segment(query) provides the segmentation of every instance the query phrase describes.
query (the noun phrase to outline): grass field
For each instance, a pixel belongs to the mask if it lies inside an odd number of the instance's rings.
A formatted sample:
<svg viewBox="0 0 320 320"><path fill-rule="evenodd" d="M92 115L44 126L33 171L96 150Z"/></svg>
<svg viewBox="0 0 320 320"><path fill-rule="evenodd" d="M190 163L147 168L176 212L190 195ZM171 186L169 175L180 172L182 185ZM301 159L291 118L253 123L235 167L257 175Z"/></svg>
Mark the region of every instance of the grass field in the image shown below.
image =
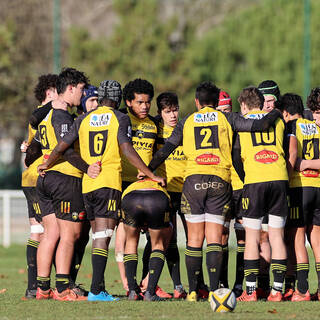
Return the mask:
<svg viewBox="0 0 320 320"><path fill-rule="evenodd" d="M244 319L248 320L255 319L320 319L320 302L306 302L294 303L290 302L272 303L267 302L247 303L239 303L233 313L225 314L212 313L208 302L191 303L186 301L146 302L140 301L136 302L126 301L119 278L118 272L112 250L110 251L106 275L106 285L109 292L124 297L118 302L109 303L99 302L72 302L40 301L22 301L21 298L24 294L27 283L27 275L25 265L25 247L16 245L6 249L0 247L0 320L11 319L91 319L217 319ZM89 288L91 276L90 249L88 247L83 264L80 270L78 279L85 287ZM166 266L160 280L160 286L169 292L173 291L169 275ZM312 261L311 260L310 282L311 292L316 291L317 283ZM233 284L233 276L235 252L230 253L229 274L230 283ZM182 282L187 287L187 281L183 257L182 260Z"/></svg>

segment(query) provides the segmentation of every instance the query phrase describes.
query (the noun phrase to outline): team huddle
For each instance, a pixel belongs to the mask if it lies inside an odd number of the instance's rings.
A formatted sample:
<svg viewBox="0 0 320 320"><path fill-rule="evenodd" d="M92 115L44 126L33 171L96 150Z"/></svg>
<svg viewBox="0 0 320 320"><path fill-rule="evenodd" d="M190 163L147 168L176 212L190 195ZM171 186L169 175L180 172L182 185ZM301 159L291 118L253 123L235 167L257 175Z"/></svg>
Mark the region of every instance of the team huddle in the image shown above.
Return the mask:
<svg viewBox="0 0 320 320"><path fill-rule="evenodd" d="M319 217L320 201L319 153L320 123L320 88L312 89L307 101L309 110L305 110L300 96L289 93L281 95L277 84L271 80L264 81L257 87L245 87L238 96L241 112L232 112L232 102L230 96L211 82L201 82L195 90L195 111L179 121L179 97L173 92L163 92L156 97L157 116L153 117L149 114L154 93L153 85L148 80L138 79L129 82L123 87L115 80L103 80L98 88L90 84L84 73L72 68L66 68L58 75L47 74L40 77L34 91L40 105L32 114L29 121L28 140L22 143L21 150L26 153L25 162L26 169L22 175L22 188L27 199L31 231L27 246L28 284L24 299L53 299L61 301L117 301L118 299L106 290L104 275L107 268L108 253L110 240L115 232L115 254L123 287L129 300L159 301L170 298L187 300L212 299L213 292L220 287L228 287L228 243L230 222L233 218L237 241L236 276L232 288L239 301L256 301L261 298L270 301L304 301L320 299L320 223ZM92 278L89 292L75 283L89 237L90 228L92 237ZM188 277L188 294L184 289L180 277L180 259L177 244L177 214L181 219L186 237L185 263ZM305 241L307 235L315 257L319 288L316 294L310 295L308 284L309 261ZM173 283L173 296L159 288L158 283L165 261ZM148 240L142 258L143 268L141 282L137 283L138 243L141 234ZM205 285L202 268L204 239L206 242L206 261L209 283ZM51 289L50 277L52 265L55 269L55 290ZM270 265L274 282L270 286ZM126 108L119 109L122 99ZM243 290L243 279L247 285Z"/></svg>

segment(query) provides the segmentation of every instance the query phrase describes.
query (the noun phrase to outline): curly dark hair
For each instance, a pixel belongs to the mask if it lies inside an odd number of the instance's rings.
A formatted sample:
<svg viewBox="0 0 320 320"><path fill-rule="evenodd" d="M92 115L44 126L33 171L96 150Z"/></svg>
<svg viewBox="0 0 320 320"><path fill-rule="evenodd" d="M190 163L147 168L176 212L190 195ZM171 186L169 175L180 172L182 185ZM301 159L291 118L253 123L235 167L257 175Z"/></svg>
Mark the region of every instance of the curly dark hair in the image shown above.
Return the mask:
<svg viewBox="0 0 320 320"><path fill-rule="evenodd" d="M304 107L302 99L299 95L291 93L287 93L282 96L281 96L280 100L275 102L275 106L281 110L285 110L286 111L291 115L293 115L298 114L302 116L303 115Z"/></svg>
<svg viewBox="0 0 320 320"><path fill-rule="evenodd" d="M34 89L34 94L36 99L41 103L46 99L46 91L51 88L56 88L57 81L58 79L58 75L54 74L45 74L47 75L42 75L38 78L38 82L35 88Z"/></svg>
<svg viewBox="0 0 320 320"><path fill-rule="evenodd" d="M64 93L68 85L76 86L81 83L84 83L86 87L90 81L84 73L73 68L64 68L61 72L58 77L57 86L57 94Z"/></svg>
<svg viewBox="0 0 320 320"><path fill-rule="evenodd" d="M127 100L130 101L134 100L135 96L134 94L145 94L149 95L151 101L153 99L154 95L154 90L153 86L149 81L142 79L139 78L132 81L128 82L125 86L123 90L123 97L125 104Z"/></svg>
<svg viewBox="0 0 320 320"><path fill-rule="evenodd" d="M212 105L214 108L218 106L220 90L216 85L209 81L206 81L199 84L196 89L195 98L200 101L199 102L201 106L210 105Z"/></svg>
<svg viewBox="0 0 320 320"><path fill-rule="evenodd" d="M241 91L239 96L238 99L240 106L242 102L245 103L249 110L251 110L255 108L259 108L262 109L264 102L264 98L263 94L259 91L259 89L253 86L252 86L245 88Z"/></svg>
<svg viewBox="0 0 320 320"><path fill-rule="evenodd" d="M311 90L310 94L307 99L307 106L312 112L316 111L320 109L320 87L316 87Z"/></svg>
<svg viewBox="0 0 320 320"><path fill-rule="evenodd" d="M176 93L172 92L163 92L158 96L156 100L157 104L158 112L160 112L164 109L168 107L177 107L179 106L178 97Z"/></svg>

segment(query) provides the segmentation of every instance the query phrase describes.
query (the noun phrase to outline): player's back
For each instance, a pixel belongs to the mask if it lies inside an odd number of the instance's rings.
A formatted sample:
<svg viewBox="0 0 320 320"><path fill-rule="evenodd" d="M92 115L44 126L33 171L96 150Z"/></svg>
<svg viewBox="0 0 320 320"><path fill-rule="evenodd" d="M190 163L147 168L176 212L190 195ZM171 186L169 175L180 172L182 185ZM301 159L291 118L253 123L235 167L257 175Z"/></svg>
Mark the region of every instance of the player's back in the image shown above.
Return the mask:
<svg viewBox="0 0 320 320"><path fill-rule="evenodd" d="M297 139L297 157L299 158L308 160L319 159L320 151L320 130L316 123L312 121L302 118L294 120L289 123L289 134L294 135ZM320 187L320 176L318 170L306 170L299 172L294 170L290 178L290 187Z"/></svg>
<svg viewBox="0 0 320 320"><path fill-rule="evenodd" d="M119 142L118 138L121 122L129 125L129 120L127 116L111 107L102 106L82 117L75 123L79 126L78 131L81 157L88 163L91 164L97 162L101 162L101 171L98 177L94 179L85 174L83 178L83 193L85 193L105 187L116 189L121 191L121 162Z"/></svg>
<svg viewBox="0 0 320 320"><path fill-rule="evenodd" d="M286 137L285 130L285 125L283 119L278 119L272 127L271 126L267 132L240 132L241 157L243 162L245 174L245 184L284 180L288 180L288 177L285 158L284 145ZM258 110L256 111L250 111L245 117L249 119L258 119L268 114L263 111Z"/></svg>
<svg viewBox="0 0 320 320"><path fill-rule="evenodd" d="M189 116L185 121L183 129L183 150L187 159L185 177L196 174L218 175L218 176L227 182L230 182L230 169L232 165L231 153L232 149L232 136L233 134L231 126L223 113L210 107L205 107Z"/></svg>

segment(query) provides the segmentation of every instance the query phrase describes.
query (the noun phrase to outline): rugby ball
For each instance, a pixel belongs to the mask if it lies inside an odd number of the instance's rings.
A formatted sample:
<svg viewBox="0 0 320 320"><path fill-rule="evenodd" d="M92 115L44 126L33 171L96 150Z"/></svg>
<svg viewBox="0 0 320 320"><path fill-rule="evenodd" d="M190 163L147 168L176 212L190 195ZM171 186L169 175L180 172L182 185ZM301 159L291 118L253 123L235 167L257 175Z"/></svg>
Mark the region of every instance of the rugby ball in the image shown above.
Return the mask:
<svg viewBox="0 0 320 320"><path fill-rule="evenodd" d="M230 312L234 310L236 306L236 297L232 290L231 290L227 288L221 288L216 290L211 294L210 295L210 305L211 307L214 312Z"/></svg>

